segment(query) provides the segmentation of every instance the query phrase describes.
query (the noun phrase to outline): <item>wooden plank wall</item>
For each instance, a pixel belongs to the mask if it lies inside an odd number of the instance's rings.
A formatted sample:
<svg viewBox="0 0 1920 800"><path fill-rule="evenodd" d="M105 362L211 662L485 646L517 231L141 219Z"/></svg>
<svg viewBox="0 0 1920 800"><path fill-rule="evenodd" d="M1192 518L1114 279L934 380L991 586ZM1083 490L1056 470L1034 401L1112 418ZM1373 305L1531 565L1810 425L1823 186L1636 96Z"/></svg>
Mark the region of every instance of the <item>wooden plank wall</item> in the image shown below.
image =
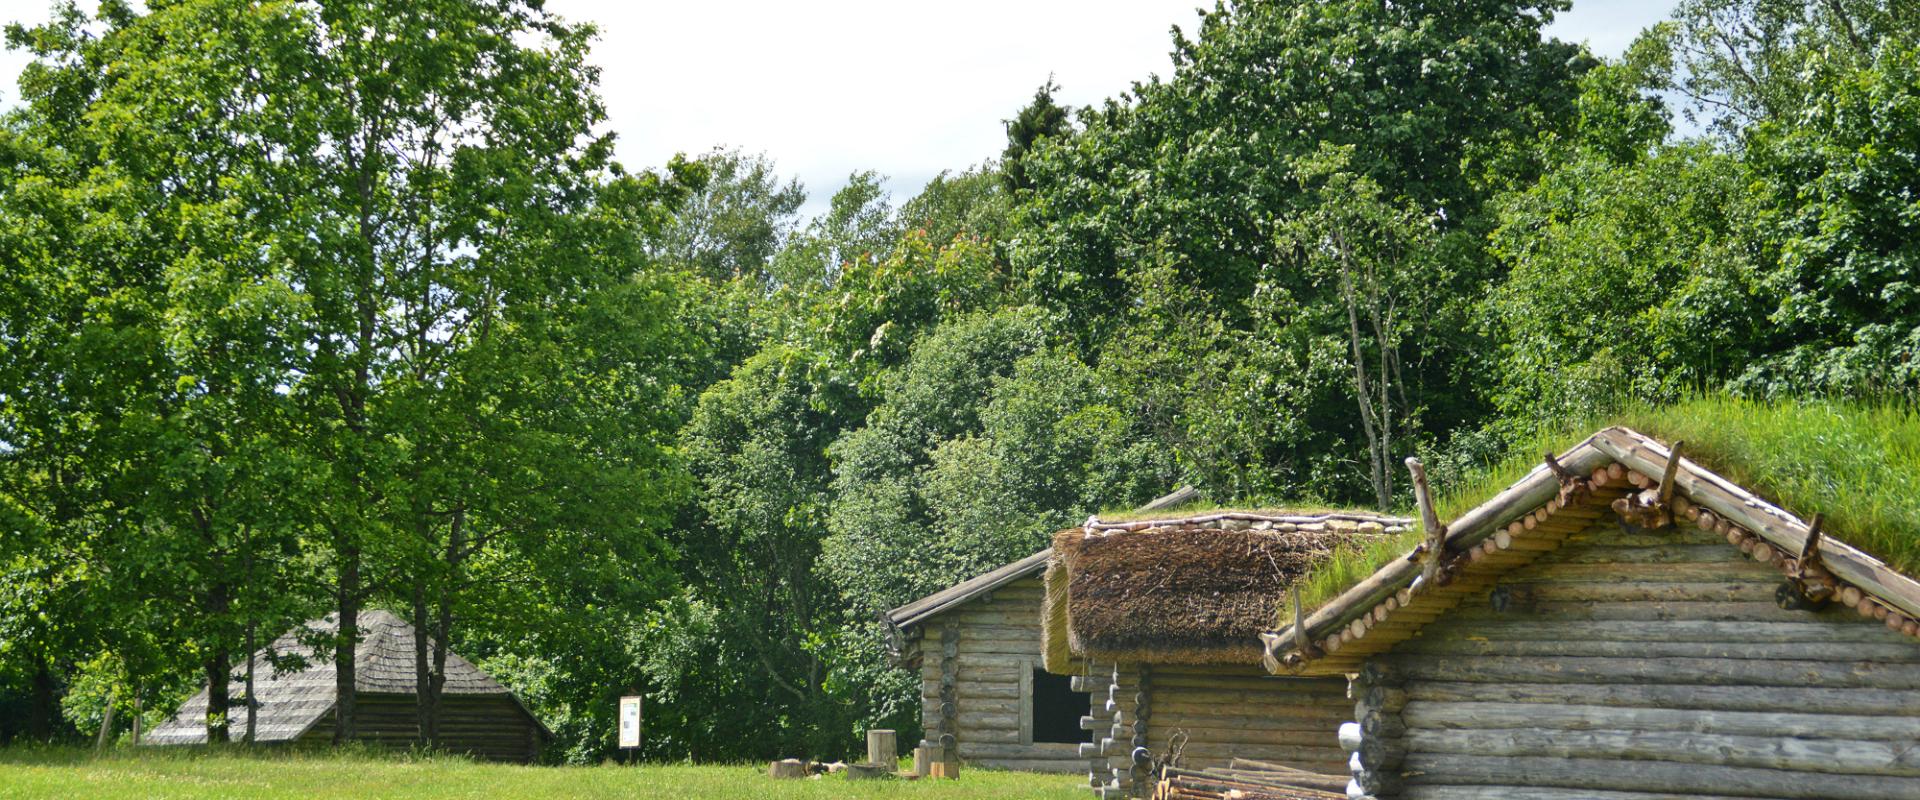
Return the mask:
<svg viewBox="0 0 1920 800"><path fill-rule="evenodd" d="M441 738L445 750L494 761L529 762L537 757L540 743L538 731L511 699L503 696L472 696L446 695L442 701ZM356 697L356 741L375 746L407 750L420 744L416 698L411 695L363 694ZM324 745L331 742L335 723L330 713L298 740L301 745Z"/></svg>
<svg viewBox="0 0 1920 800"><path fill-rule="evenodd" d="M943 630L949 620L957 623L955 714L955 736L960 758L969 763L996 768L1061 773L1079 772L1087 769L1074 744L1030 743L1032 727L1030 695L1032 672L1040 664L1041 582L1037 577L1015 581L983 597L940 615L940 620L927 622L922 643L922 724L931 739L942 723L940 691Z"/></svg>
<svg viewBox="0 0 1920 800"><path fill-rule="evenodd" d="M1401 797L1417 800L1473 800L1502 797L1650 800L1702 796L1773 798L1920 798L1920 644L1841 607L1819 612L1781 609L1775 602L1779 571L1748 560L1721 538L1691 528L1628 535L1610 521L1570 537L1567 543L1499 581L1507 611L1495 612L1487 594L1473 599L1367 666L1404 689L1392 693L1404 723Z"/></svg>
<svg viewBox="0 0 1920 800"><path fill-rule="evenodd" d="M1346 774L1347 753L1337 744L1337 725L1353 716L1353 702L1347 698L1344 678L1290 678L1269 676L1256 664L1243 667L1153 665L1148 721L1149 747L1157 758L1167 754L1169 745L1184 738L1182 765L1195 768L1225 767L1234 757L1268 761L1328 774Z"/></svg>

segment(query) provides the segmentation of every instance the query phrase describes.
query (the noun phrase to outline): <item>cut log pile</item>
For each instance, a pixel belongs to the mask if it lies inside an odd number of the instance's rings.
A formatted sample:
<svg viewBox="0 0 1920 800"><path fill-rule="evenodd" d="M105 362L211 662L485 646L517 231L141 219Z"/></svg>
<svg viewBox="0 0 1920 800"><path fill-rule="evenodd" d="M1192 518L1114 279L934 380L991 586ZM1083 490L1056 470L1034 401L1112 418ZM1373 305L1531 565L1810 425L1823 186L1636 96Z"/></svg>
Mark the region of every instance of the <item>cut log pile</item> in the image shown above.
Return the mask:
<svg viewBox="0 0 1920 800"><path fill-rule="evenodd" d="M1244 759L1234 759L1226 769L1189 769L1170 767L1164 769L1152 795L1155 800L1346 800L1348 778L1344 776L1324 775L1281 765Z"/></svg>

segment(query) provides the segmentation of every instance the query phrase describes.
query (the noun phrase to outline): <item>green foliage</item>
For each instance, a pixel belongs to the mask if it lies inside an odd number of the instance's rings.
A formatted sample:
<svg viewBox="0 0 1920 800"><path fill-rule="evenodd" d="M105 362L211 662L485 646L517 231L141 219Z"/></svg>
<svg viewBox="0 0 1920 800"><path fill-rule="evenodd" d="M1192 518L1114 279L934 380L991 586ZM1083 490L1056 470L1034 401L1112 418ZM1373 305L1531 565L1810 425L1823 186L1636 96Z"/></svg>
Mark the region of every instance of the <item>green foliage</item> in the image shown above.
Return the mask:
<svg viewBox="0 0 1920 800"><path fill-rule="evenodd" d="M1607 417L1696 442L1703 459L1799 509L1826 509L1843 535L1911 569L1914 362L1920 59L1908 0L1689 0L1614 61L1542 36L1562 0L1222 3L1174 42L1174 71L1069 119L1050 81L1010 122L1002 162L939 176L897 207L874 172L855 172L819 218L800 220L804 191L763 156L726 149L633 174L614 163L585 27L530 4L186 1L57 8L52 23L7 34L33 58L0 131L0 708L0 736L85 732L108 701L158 710L231 669L248 641L328 609L393 605L515 687L561 737L552 759L585 764L612 751L614 698L636 690L649 696L649 758L845 755L874 724L916 733L916 678L887 664L874 614L1043 547L1049 534L1099 509L1128 508L1186 482L1223 505L1406 504L1396 464L1419 451L1457 514ZM1317 603L1411 545L1390 540L1343 552L1307 581ZM1711 126L1677 137L1668 102Z"/></svg>
<svg viewBox="0 0 1920 800"><path fill-rule="evenodd" d="M1808 56L1810 79L1802 88L1808 98L1797 118L1768 120L1750 131L1751 156L1767 193L1768 231L1779 247L1779 265L1764 279L1764 289L1778 302L1766 319L1772 324L1772 352L1739 380L1741 385L1771 397L1808 392L1877 392L1910 395L1920 388L1920 368L1913 359L1920 342L1920 202L1912 190L1920 181L1920 74L1920 41L1910 37L1886 39L1867 64L1851 70L1836 70L1823 55Z"/></svg>
<svg viewBox="0 0 1920 800"><path fill-rule="evenodd" d="M715 150L694 162L709 173L703 187L693 193L667 223L648 249L656 259L714 281L743 278L762 286L769 278L766 269L796 227L799 209L807 196L796 178L781 182L772 160L764 155L746 155L737 150Z"/></svg>
<svg viewBox="0 0 1920 800"><path fill-rule="evenodd" d="M1029 104L1021 109L1012 120L1004 121L1008 142L1001 156L1002 183L1008 192L1015 192L1033 188L1033 183L1027 176L1024 159L1041 139L1059 137L1070 132L1072 128L1067 110L1054 102L1054 94L1060 89L1051 78L1036 91Z"/></svg>
<svg viewBox="0 0 1920 800"><path fill-rule="evenodd" d="M1577 153L1528 189L1503 198L1491 249L1509 268L1508 280L1491 295L1485 308L1500 351L1500 386L1494 398L1508 424L1530 428L1538 419L1586 419L1609 412L1627 400L1672 401L1690 388L1725 382L1765 346L1764 296L1759 273L1764 252L1751 222L1756 215L1748 172L1738 160L1708 145L1666 145L1647 157L1620 165L1592 152Z"/></svg>

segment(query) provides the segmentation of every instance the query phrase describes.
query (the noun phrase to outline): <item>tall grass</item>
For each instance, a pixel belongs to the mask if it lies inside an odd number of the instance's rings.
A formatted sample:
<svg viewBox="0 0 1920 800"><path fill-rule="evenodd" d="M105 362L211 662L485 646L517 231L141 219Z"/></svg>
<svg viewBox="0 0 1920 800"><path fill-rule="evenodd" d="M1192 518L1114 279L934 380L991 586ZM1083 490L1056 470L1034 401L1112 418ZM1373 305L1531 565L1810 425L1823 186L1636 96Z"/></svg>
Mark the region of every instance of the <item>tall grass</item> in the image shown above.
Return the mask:
<svg viewBox="0 0 1920 800"><path fill-rule="evenodd" d="M1687 457L1803 518L1822 513L1830 535L1869 552L1909 575L1920 571L1920 413L1906 403L1861 404L1838 401L1765 402L1718 395L1700 395L1671 405L1634 407L1608 420L1546 426L1512 447L1507 456L1451 486L1439 487L1438 511L1443 521L1457 518L1515 482L1541 463L1543 452L1562 452L1604 426L1620 424L1668 443L1685 439ZM1340 550L1301 581L1303 605L1315 609L1415 547L1423 535L1418 529L1398 538Z"/></svg>

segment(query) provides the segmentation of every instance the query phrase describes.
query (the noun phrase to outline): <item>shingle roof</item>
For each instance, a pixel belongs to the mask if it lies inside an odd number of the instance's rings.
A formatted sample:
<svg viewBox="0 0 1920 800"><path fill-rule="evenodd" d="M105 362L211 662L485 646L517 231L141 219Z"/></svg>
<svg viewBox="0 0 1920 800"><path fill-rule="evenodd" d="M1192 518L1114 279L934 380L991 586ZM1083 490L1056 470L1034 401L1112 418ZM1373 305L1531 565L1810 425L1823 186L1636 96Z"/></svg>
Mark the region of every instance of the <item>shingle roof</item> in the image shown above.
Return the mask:
<svg viewBox="0 0 1920 800"><path fill-rule="evenodd" d="M886 615L887 621L896 628L904 631L924 620L1021 578L1036 576L1043 572L1053 552L1051 547L1022 559L1000 567L890 611Z"/></svg>
<svg viewBox="0 0 1920 800"><path fill-rule="evenodd" d="M300 640L332 636L339 630L335 616L308 622L284 634L256 655L255 684L261 712L256 729L257 742L290 741L300 736L334 707L336 671L332 658L316 658L313 648ZM355 656L355 685L358 692L373 694L413 694L415 690L414 659L415 629L391 611L370 609L359 614L360 643ZM204 689L185 702L174 716L144 737L151 744L204 744L207 694ZM460 695L508 695L510 691L466 659L450 651L447 660L444 693ZM240 702L245 682L236 679L228 690L235 701L230 713L230 730L236 739L244 735L248 711ZM306 662L304 668L277 671L270 663L276 652L281 657L298 656ZM236 665L236 672L244 671L244 661Z"/></svg>

